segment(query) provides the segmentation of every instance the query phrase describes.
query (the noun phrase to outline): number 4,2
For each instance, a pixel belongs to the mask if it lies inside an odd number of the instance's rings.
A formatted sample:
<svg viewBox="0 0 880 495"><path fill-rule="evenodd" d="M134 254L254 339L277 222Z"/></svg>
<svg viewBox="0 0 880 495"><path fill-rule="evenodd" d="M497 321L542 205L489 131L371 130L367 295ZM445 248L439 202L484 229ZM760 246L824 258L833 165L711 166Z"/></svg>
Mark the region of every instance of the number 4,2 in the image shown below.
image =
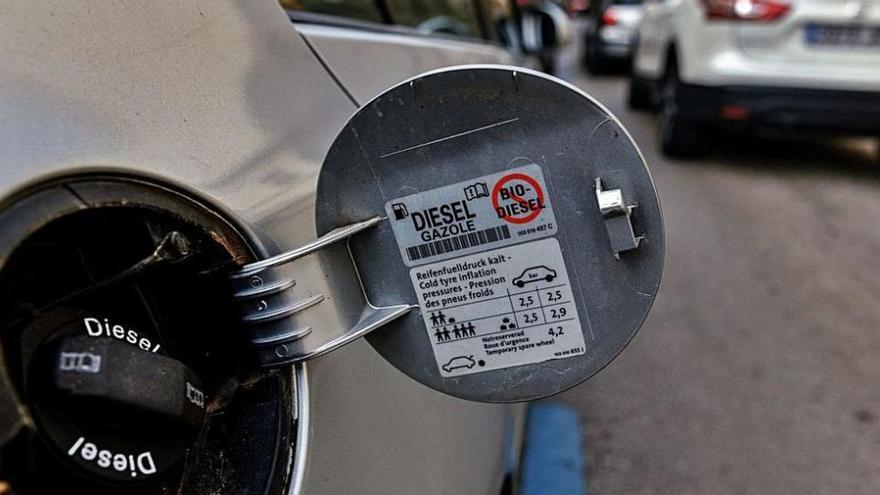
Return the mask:
<svg viewBox="0 0 880 495"><path fill-rule="evenodd" d="M556 337L560 336L564 334L564 330L562 326L558 326L554 327L550 327L548 331L548 335L552 337Z"/></svg>

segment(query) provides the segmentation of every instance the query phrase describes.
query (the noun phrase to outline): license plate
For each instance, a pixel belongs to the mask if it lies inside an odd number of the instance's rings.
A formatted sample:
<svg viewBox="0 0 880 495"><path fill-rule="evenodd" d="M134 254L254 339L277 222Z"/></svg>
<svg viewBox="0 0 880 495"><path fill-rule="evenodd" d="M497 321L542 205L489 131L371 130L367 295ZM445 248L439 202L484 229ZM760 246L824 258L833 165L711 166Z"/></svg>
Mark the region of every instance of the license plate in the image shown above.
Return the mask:
<svg viewBox="0 0 880 495"><path fill-rule="evenodd" d="M805 36L807 45L818 46L855 47L862 48L880 48L880 27L833 25L823 25L811 24L806 27Z"/></svg>

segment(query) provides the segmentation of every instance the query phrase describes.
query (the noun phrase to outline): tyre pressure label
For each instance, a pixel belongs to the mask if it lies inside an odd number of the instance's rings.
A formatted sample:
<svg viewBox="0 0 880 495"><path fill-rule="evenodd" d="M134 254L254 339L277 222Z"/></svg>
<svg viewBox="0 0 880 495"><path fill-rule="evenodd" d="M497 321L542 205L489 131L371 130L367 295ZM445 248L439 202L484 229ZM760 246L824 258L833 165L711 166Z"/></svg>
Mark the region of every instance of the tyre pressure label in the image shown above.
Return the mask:
<svg viewBox="0 0 880 495"><path fill-rule="evenodd" d="M541 169L538 165L533 164L485 176L389 201L384 205L404 262L411 267L498 247L546 237L556 233L556 223Z"/></svg>
<svg viewBox="0 0 880 495"><path fill-rule="evenodd" d="M558 242L554 237L412 268L410 274L441 376L450 377L580 355L585 352L585 343L578 313Z"/></svg>

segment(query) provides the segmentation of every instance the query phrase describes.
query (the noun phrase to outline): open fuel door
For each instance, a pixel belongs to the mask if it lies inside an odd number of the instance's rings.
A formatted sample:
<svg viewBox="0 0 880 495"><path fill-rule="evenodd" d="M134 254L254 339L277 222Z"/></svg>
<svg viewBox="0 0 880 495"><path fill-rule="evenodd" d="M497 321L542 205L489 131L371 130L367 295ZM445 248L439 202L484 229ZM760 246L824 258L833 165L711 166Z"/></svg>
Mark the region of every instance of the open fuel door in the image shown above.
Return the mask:
<svg viewBox="0 0 880 495"><path fill-rule="evenodd" d="M466 66L428 73L396 86L362 107L341 131L324 162L318 183L317 226L323 232L374 217L387 219L349 239L350 250L369 303L375 308L409 306L412 310L366 336L369 342L383 357L407 375L439 391L466 399L491 402L532 400L558 393L588 378L609 363L634 336L647 315L657 292L663 268L664 238L660 206L649 172L639 150L617 119L591 97L563 81L532 71L504 66Z"/></svg>
<svg viewBox="0 0 880 495"><path fill-rule="evenodd" d="M408 376L439 391L465 399L490 402L526 401L549 396L578 384L608 364L636 334L654 301L663 269L664 235L658 198L642 156L624 128L604 107L575 87L538 72L505 66L464 66L428 73L393 87L360 109L340 132L326 157L318 182L316 224L321 237L305 247L245 266L233 277L237 297L246 302L245 324L251 324L251 339L264 366L311 359L364 335L381 355ZM351 328L317 328L291 325L286 317L320 300L288 300L276 295L297 276L296 260L320 250L329 280L346 280L347 293L361 292L363 311Z"/></svg>

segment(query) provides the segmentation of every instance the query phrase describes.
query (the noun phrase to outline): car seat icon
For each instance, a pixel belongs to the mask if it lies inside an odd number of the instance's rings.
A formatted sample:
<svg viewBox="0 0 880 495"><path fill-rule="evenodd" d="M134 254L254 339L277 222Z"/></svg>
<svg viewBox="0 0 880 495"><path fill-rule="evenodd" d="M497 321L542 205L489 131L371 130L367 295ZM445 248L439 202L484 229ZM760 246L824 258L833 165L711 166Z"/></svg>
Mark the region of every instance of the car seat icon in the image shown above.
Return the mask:
<svg viewBox="0 0 880 495"><path fill-rule="evenodd" d="M513 279L512 283L519 288L523 288L526 284L541 281L552 282L557 276L557 271L543 265L526 268L521 275Z"/></svg>
<svg viewBox="0 0 880 495"><path fill-rule="evenodd" d="M469 369L473 368L476 364L472 356L456 356L458 357L453 357L450 361L443 365L442 368L446 373L450 373L455 370L464 368Z"/></svg>

